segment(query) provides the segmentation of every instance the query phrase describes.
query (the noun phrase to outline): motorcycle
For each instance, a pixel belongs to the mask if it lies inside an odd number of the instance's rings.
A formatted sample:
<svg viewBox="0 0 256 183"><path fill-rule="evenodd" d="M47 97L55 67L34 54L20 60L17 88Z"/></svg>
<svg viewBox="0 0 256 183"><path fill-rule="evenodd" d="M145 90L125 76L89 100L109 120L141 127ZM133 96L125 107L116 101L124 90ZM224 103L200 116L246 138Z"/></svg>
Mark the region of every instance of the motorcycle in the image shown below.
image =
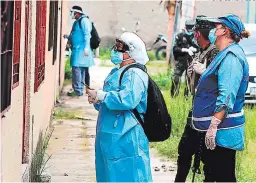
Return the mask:
<svg viewBox="0 0 256 183"><path fill-rule="evenodd" d="M166 50L167 46L165 45L161 45L163 46L158 47L155 52L156 59L159 60L165 60L166 58ZM152 48L147 50L147 51L152 50L152 49L155 45L156 44L161 41L166 44L167 44L167 40L168 42L167 38L164 36L165 35L159 34L156 39L152 46Z"/></svg>

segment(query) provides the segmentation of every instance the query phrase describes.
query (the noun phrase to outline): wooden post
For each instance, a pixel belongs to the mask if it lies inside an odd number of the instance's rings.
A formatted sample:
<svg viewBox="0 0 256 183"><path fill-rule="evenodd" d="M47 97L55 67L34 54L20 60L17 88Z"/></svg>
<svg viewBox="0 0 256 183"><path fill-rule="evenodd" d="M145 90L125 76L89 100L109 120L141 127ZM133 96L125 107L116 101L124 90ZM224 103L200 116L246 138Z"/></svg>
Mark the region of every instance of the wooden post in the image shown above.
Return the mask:
<svg viewBox="0 0 256 183"><path fill-rule="evenodd" d="M167 7L169 17L168 24L168 35L167 33L168 37L167 50L167 62L169 63L170 54L173 37L174 31L175 14L175 12L176 0L170 0Z"/></svg>

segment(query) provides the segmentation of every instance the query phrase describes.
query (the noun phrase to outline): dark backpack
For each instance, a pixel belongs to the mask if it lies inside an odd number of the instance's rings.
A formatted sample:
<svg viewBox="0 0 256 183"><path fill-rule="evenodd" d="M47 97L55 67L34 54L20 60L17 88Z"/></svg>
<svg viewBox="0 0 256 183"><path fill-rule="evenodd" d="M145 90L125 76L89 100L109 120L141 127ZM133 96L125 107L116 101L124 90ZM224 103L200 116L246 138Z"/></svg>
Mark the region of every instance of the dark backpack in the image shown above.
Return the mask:
<svg viewBox="0 0 256 183"><path fill-rule="evenodd" d="M155 82L149 76L148 85L147 108L146 113L142 115L144 115L144 122L136 109L136 108L132 110L133 113L142 126L147 137L150 142L158 142L163 141L169 138L171 133L172 121L167 109L165 102L165 101L159 88ZM142 70L147 73L146 71L146 67L142 65L138 64L134 64L127 67L122 71L119 82L119 83L121 87L121 81L125 72L129 69L132 68L138 68Z"/></svg>
<svg viewBox="0 0 256 183"><path fill-rule="evenodd" d="M97 49L99 47L101 40L95 27L93 21L92 23L92 28L91 32L90 47L93 49ZM78 24L79 22L79 26L81 30L81 22L83 18L80 18ZM88 19L90 18L88 17L87 17Z"/></svg>

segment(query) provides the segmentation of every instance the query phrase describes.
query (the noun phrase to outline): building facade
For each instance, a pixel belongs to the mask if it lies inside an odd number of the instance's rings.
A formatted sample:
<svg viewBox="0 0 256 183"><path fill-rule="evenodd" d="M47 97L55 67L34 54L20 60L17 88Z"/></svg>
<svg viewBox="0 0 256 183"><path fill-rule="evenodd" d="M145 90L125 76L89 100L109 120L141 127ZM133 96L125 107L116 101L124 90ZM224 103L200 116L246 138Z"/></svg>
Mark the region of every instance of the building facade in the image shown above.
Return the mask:
<svg viewBox="0 0 256 183"><path fill-rule="evenodd" d="M0 124L1 142L1 156L0 173L1 181L7 181L16 182L21 181L31 162L33 153L37 144L40 131L45 131L49 126L52 112L56 99L61 91L64 80L64 54L66 41L63 40L63 32L66 28L67 9L66 2L61 0L53 1L33 1L23 0L21 1L1 1L1 120Z"/></svg>

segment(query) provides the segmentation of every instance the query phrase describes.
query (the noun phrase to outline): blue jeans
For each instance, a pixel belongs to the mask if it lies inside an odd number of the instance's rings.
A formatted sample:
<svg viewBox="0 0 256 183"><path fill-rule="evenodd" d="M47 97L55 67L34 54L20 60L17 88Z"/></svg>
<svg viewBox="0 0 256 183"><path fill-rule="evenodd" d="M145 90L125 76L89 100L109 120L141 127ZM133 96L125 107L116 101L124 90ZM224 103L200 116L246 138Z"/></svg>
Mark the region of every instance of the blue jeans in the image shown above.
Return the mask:
<svg viewBox="0 0 256 183"><path fill-rule="evenodd" d="M89 72L88 67L74 67L73 65L72 70L72 86L74 90L78 96L82 96L83 94L85 82L85 77L89 74L85 74Z"/></svg>

